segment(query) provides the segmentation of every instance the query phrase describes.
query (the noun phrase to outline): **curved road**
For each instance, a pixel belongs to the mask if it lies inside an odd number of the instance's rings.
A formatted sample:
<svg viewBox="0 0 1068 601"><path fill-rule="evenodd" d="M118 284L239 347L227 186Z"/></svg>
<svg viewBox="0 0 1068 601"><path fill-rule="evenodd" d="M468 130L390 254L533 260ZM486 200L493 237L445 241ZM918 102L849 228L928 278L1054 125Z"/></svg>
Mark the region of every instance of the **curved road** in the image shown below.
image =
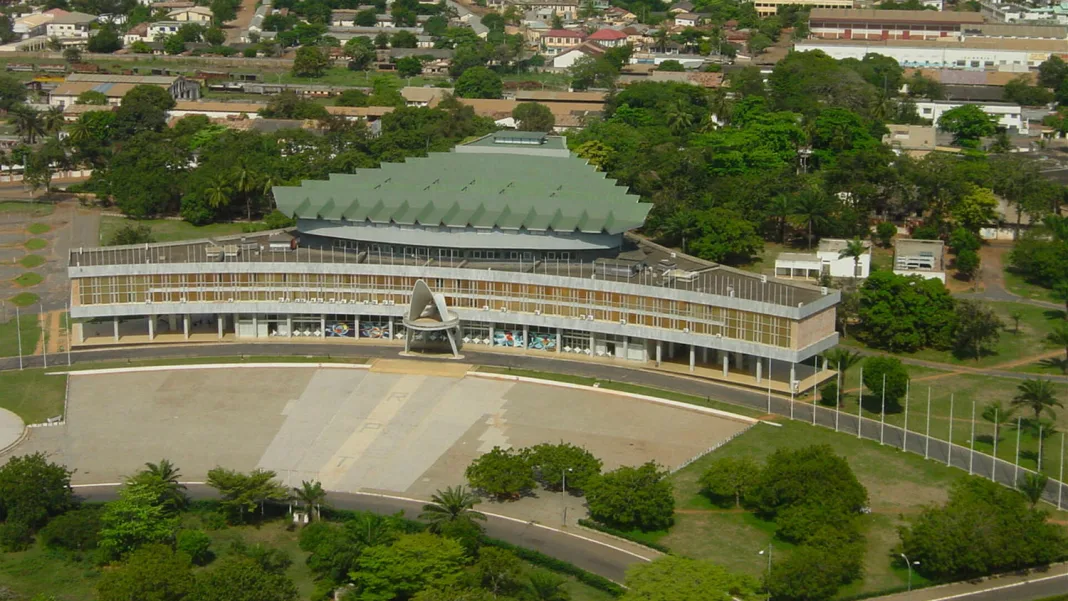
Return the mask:
<svg viewBox="0 0 1068 601"><path fill-rule="evenodd" d="M626 568L632 564L647 560L623 549L578 535L488 512L485 527L487 535L516 545L535 550L573 564L588 571L622 584ZM327 498L330 505L339 509L369 511L385 515L403 512L407 518L415 519L421 511L424 502L380 495L353 493L330 493ZM85 500L99 502L116 500L118 485L112 484L79 486L75 487L76 494ZM188 494L194 500L219 498L215 490L203 484L187 482Z"/></svg>

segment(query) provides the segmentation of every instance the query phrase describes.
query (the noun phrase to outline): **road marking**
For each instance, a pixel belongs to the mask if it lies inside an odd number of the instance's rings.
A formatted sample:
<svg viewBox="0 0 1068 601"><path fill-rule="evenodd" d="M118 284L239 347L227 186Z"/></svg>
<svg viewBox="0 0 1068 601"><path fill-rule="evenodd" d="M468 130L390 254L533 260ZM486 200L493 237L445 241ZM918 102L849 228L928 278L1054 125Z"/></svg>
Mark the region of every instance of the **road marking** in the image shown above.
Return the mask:
<svg viewBox="0 0 1068 601"><path fill-rule="evenodd" d="M1068 574L1057 574L1059 575L1046 576L1038 579L1028 580L986 589L952 595L931 600L932 601L947 601L955 599L965 598L971 596L993 592L1016 587L1055 579L1068 577Z"/></svg>

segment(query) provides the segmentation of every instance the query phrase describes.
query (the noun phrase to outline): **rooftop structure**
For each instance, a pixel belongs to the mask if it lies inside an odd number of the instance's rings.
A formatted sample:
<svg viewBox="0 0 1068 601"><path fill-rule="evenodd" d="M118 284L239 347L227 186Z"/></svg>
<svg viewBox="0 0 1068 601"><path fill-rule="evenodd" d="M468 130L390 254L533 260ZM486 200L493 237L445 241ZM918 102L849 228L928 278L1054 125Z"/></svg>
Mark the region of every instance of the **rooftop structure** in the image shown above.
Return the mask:
<svg viewBox="0 0 1068 601"><path fill-rule="evenodd" d="M820 240L815 252L803 253L781 253L775 260L775 276L792 279L797 278L817 280L824 275L834 278L862 279L869 276L871 263L871 244L868 240L862 242L866 252L855 259L851 256L843 255L843 251L849 246L851 240L825 238Z"/></svg>
<svg viewBox="0 0 1068 601"><path fill-rule="evenodd" d="M901 275L919 275L926 279L938 279L945 283L944 260L944 242L940 240L927 240L900 238L895 241L894 268L894 273Z"/></svg>
<svg viewBox="0 0 1068 601"><path fill-rule="evenodd" d="M918 159L936 149L936 129L932 126L913 125L903 124L886 124L889 133L883 136L882 142L888 145L897 153L905 153Z"/></svg>

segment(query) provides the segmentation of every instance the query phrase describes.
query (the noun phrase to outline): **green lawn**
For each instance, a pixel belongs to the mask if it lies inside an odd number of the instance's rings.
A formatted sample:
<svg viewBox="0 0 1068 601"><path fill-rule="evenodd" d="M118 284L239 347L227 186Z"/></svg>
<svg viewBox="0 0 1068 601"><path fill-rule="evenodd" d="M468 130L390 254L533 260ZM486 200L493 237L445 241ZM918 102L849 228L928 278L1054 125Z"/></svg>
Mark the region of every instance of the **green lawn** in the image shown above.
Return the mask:
<svg viewBox="0 0 1068 601"><path fill-rule="evenodd" d="M50 204L9 201L0 202L0 213L25 213L35 217L41 217L51 215L54 211L54 205Z"/></svg>
<svg viewBox="0 0 1068 601"><path fill-rule="evenodd" d="M34 251L41 250L47 247L47 241L43 239L39 238L33 238L26 241L24 245L27 250Z"/></svg>
<svg viewBox="0 0 1068 601"><path fill-rule="evenodd" d="M29 254L19 260L19 264L26 269L33 269L45 263L46 261L45 257L35 254Z"/></svg>
<svg viewBox="0 0 1068 601"><path fill-rule="evenodd" d="M794 448L814 444L828 444L848 460L858 478L868 489L872 513L861 518L867 541L864 579L841 589L840 597L891 589L907 584L907 570L894 568L891 563L892 550L898 539L896 528L903 522L901 517L916 513L923 505L943 502L951 483L967 475L962 471L868 441L798 422L785 422L781 428L759 424L711 454L673 475L678 509L676 525L658 540L680 555L709 559L734 570L760 578L768 566L759 551L773 543L775 555L789 554L791 545L774 539L774 524L764 521L745 511L713 507L699 492L698 479L711 461L724 456L745 456L761 461L777 448ZM914 573L913 585L923 585L924 579Z"/></svg>
<svg viewBox="0 0 1068 601"><path fill-rule="evenodd" d="M158 242L168 242L200 239L241 233L245 224L239 223L218 223L201 226L195 226L185 221L164 219L148 220L128 220L122 217L102 216L100 226L100 240L102 244L107 244L114 232L126 224L145 225L151 228L153 237Z"/></svg>
<svg viewBox="0 0 1068 601"><path fill-rule="evenodd" d="M66 375L47 375L43 369L28 369L20 371L10 371L0 372L0 406L19 415L25 423L44 423L48 418L63 415L66 387Z"/></svg>
<svg viewBox="0 0 1068 601"><path fill-rule="evenodd" d="M0 323L0 357L16 356L19 352L19 338L21 337L23 355L32 354L40 337L41 331L37 313L21 313L17 325L13 315L7 322ZM7 309L8 313L13 313L12 309Z"/></svg>
<svg viewBox="0 0 1068 601"><path fill-rule="evenodd" d="M22 292L8 299L10 302L20 307L27 307L36 304L40 301L40 297L32 292Z"/></svg>
<svg viewBox="0 0 1068 601"><path fill-rule="evenodd" d="M47 224L43 223L31 223L27 228L28 232L34 235L40 235L48 232L51 230L51 226Z"/></svg>
<svg viewBox="0 0 1068 601"><path fill-rule="evenodd" d="M30 549L22 552L11 552L3 553L0 563L0 586L8 587L20 595L12 598L28 599L36 595L55 595L56 601L90 601L96 598L94 587L100 573L88 562L68 561L45 548L36 542Z"/></svg>
<svg viewBox="0 0 1068 601"><path fill-rule="evenodd" d="M1006 289L1012 293L1030 299L1051 302L1060 305L1064 302L1054 297L1050 289L1030 282L1022 275L1007 267L1003 274Z"/></svg>
<svg viewBox="0 0 1068 601"><path fill-rule="evenodd" d="M898 353L899 356L955 365L974 367L984 367L997 365L1056 349L1045 340L1052 328L1063 320L1063 311L1018 303L992 302L987 304L1000 318L1005 326L993 353L981 357L978 361L970 357L959 358L950 351L945 351L926 349L913 353ZM842 338L842 345L858 348L865 346L854 338ZM1014 331L1015 325L1010 315L1015 311L1019 311L1021 318L1018 332Z"/></svg>
<svg viewBox="0 0 1068 601"><path fill-rule="evenodd" d="M43 281L44 277L35 272L25 272L14 279L16 284L21 287L29 287L38 285Z"/></svg>

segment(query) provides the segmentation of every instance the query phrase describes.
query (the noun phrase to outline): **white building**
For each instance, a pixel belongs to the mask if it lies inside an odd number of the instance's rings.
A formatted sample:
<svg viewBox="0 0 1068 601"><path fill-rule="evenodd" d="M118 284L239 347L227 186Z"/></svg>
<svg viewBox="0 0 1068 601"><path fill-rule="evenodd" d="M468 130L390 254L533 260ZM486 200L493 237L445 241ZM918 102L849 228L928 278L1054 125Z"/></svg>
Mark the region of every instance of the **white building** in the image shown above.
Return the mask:
<svg viewBox="0 0 1068 601"><path fill-rule="evenodd" d="M973 104L982 109L984 113L997 118L999 127L1014 128L1021 133L1028 133L1028 121L1022 117L1022 110L1020 105L1011 103L989 102L949 101L936 101L922 100L916 102L916 109L920 117L931 120L933 125L937 126L941 116L947 111L968 104Z"/></svg>
<svg viewBox="0 0 1068 601"><path fill-rule="evenodd" d="M854 58L859 60L868 54L878 54L895 59L902 67L1013 71L1035 69L1052 55L1068 55L1068 40L1033 39L980 37L966 37L961 40L892 40L809 39L796 41L794 48L798 51L819 50L836 59Z"/></svg>
<svg viewBox="0 0 1068 601"><path fill-rule="evenodd" d="M926 279L937 279L944 283L946 279L944 268L944 243L940 240L896 239L895 246L894 273L898 275L919 275Z"/></svg>
<svg viewBox="0 0 1068 601"><path fill-rule="evenodd" d="M61 39L88 39L90 36L90 24L97 20L96 16L78 12L71 12L64 15L56 16L46 27L46 32L49 37L55 37Z"/></svg>
<svg viewBox="0 0 1068 601"><path fill-rule="evenodd" d="M871 265L871 243L863 240L865 251L856 262L851 256L841 256L841 251L845 249L850 241L843 239L822 239L819 244L815 253L781 253L775 263L775 277L795 279L800 278L817 280L824 274L834 278L854 278L863 279L869 276Z"/></svg>
<svg viewBox="0 0 1068 601"><path fill-rule="evenodd" d="M147 39L144 41L158 41L163 37L175 34L184 23L173 21L160 21L149 24L147 32Z"/></svg>
<svg viewBox="0 0 1068 601"><path fill-rule="evenodd" d="M212 23L213 17L213 13L209 8L200 6L196 6L189 8L181 8L172 10L167 13L167 19L172 21L189 22L201 24L208 26Z"/></svg>

